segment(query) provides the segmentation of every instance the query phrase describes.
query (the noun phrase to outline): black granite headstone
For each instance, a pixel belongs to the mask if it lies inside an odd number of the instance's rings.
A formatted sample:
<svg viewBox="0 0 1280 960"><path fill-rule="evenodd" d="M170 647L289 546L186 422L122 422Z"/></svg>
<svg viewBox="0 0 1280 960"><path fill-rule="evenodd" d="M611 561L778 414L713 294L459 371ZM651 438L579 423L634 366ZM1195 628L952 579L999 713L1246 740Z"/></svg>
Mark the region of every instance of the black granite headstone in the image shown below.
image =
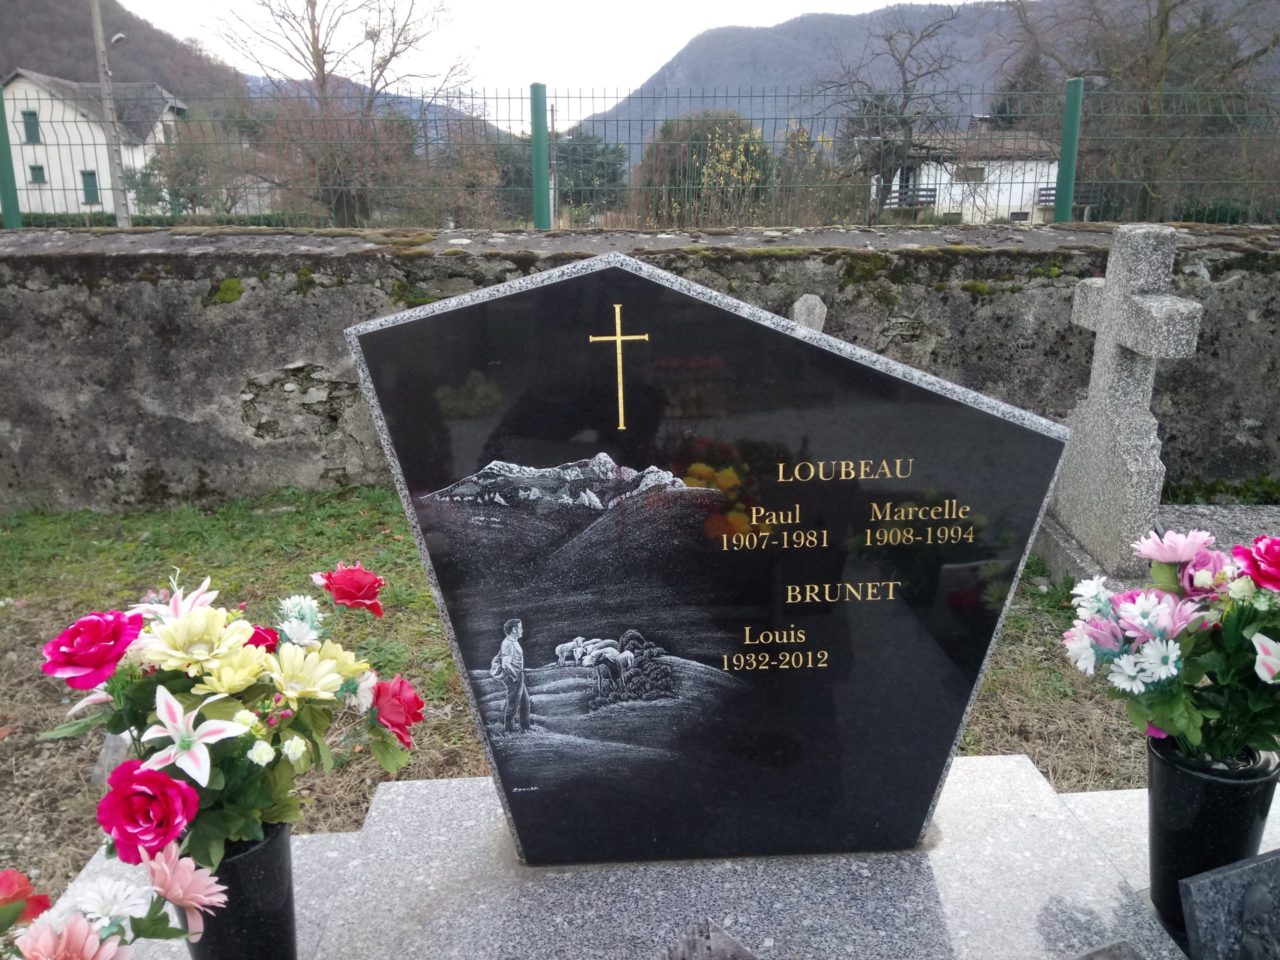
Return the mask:
<svg viewBox="0 0 1280 960"><path fill-rule="evenodd" d="M1056 425L791 323L620 255L612 254L357 326L348 335L408 513L418 529L426 564L524 859L536 863L906 848L921 837L1060 458L1067 431Z"/></svg>
<svg viewBox="0 0 1280 960"><path fill-rule="evenodd" d="M1276 850L1184 880L1179 884L1186 921L1187 939L1191 960L1273 960L1280 957L1280 850Z"/></svg>

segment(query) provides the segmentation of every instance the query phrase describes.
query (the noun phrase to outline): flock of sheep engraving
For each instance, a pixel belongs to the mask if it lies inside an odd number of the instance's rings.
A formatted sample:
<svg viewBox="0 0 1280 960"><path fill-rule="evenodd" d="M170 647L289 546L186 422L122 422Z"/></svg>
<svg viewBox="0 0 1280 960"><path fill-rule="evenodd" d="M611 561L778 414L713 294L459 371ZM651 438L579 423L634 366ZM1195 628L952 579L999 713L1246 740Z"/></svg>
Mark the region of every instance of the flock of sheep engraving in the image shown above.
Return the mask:
<svg viewBox="0 0 1280 960"><path fill-rule="evenodd" d="M588 640L581 635L572 640L556 646L557 666L568 666L571 658L574 665L596 669L596 693L602 696L609 690L622 690L624 673L635 666L635 655L630 651L621 651L617 640L596 638Z"/></svg>

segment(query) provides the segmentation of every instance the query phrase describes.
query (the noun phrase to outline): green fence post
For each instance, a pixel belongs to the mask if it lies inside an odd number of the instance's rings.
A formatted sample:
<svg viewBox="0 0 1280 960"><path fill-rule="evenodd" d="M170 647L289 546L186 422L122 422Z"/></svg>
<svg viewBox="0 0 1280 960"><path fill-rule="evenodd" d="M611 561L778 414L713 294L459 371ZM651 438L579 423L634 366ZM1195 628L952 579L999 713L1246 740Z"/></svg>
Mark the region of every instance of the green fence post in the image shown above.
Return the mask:
<svg viewBox="0 0 1280 960"><path fill-rule="evenodd" d="M2 87L0 87L0 224L7 229L15 229L23 227L19 208L15 175Z"/></svg>
<svg viewBox="0 0 1280 960"><path fill-rule="evenodd" d="M1054 223L1071 222L1074 197L1074 190L1081 121L1083 90L1083 78L1075 78L1067 81L1066 88L1054 211Z"/></svg>
<svg viewBox="0 0 1280 960"><path fill-rule="evenodd" d="M532 157L533 220L535 229L546 230L551 228L550 187L546 86L540 83L533 83L530 88L532 131L531 153Z"/></svg>

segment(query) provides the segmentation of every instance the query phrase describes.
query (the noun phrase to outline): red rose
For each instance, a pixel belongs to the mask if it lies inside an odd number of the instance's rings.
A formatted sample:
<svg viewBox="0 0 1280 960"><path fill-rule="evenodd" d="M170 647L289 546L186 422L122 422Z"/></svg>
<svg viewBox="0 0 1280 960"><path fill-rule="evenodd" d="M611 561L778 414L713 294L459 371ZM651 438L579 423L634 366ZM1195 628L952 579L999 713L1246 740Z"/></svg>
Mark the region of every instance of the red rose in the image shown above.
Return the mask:
<svg viewBox="0 0 1280 960"><path fill-rule="evenodd" d="M412 748L412 740L409 729L412 725L422 721L424 703L410 683L397 674L393 680L376 682L373 693L373 706L376 710L377 721L397 737L404 747Z"/></svg>
<svg viewBox="0 0 1280 960"><path fill-rule="evenodd" d="M68 685L74 689L85 690L94 688L111 676L130 645L139 635L143 620L140 614L129 616L117 610L105 613L93 612L81 618L44 646L43 651L46 660L41 669L47 674L65 679Z"/></svg>
<svg viewBox="0 0 1280 960"><path fill-rule="evenodd" d="M377 617L383 616L383 609L377 598L380 588L386 585L386 581L381 577L363 568L359 561L350 567L339 561L336 569L322 574L324 589L330 593L335 604L351 608L360 608L369 610Z"/></svg>
<svg viewBox="0 0 1280 960"><path fill-rule="evenodd" d="M34 893L27 877L13 868L0 871L0 908L22 901L26 904L15 922L23 924L29 923L51 907L50 899L47 895Z"/></svg>
<svg viewBox="0 0 1280 960"><path fill-rule="evenodd" d="M1259 536L1255 540L1252 548L1238 545L1232 548L1233 557L1254 582L1260 587L1275 591L1280 591L1280 537Z"/></svg>
<svg viewBox="0 0 1280 960"><path fill-rule="evenodd" d="M261 647L269 653L275 653L278 646L279 639L277 630L254 624L253 633L245 642L246 645Z"/></svg>
<svg viewBox="0 0 1280 960"><path fill-rule="evenodd" d="M188 784L175 780L161 771L142 768L142 762L136 759L124 762L115 768L108 780L109 791L98 804L98 819L104 830L114 841L117 855L122 862L136 864L141 862L140 848L154 854L179 837L198 812L199 801L196 791Z"/></svg>

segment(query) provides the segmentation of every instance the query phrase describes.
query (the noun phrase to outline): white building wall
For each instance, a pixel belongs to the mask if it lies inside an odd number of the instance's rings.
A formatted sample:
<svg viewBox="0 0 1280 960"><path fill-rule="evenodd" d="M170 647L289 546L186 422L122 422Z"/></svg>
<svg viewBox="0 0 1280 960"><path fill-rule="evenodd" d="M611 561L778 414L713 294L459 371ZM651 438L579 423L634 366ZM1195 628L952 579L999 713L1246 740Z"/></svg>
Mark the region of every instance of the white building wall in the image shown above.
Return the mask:
<svg viewBox="0 0 1280 960"><path fill-rule="evenodd" d="M111 176L105 129L102 124L81 114L73 104L54 96L48 90L19 75L4 89L5 109L20 210L24 213L50 213L73 214L114 213ZM126 143L121 146L124 169L144 166L149 151L146 146ZM39 121L40 144L27 144L22 113L35 110ZM84 202L82 171L93 171L97 175L98 203ZM44 166L46 184L32 182L30 168L34 165Z"/></svg>
<svg viewBox="0 0 1280 960"><path fill-rule="evenodd" d="M936 189L938 197L933 211L936 216L959 213L964 223L984 223L999 219L1011 219L1015 213L1027 213L1027 223L1052 222L1053 207L1041 207L1036 204L1038 189L1056 186L1058 164L1056 160L1014 160L984 161L976 160L963 163L949 162L927 162L920 165L912 181L912 187ZM963 182L956 179L958 170L964 168L983 168L984 174L983 182ZM896 178L893 190L899 189Z"/></svg>

